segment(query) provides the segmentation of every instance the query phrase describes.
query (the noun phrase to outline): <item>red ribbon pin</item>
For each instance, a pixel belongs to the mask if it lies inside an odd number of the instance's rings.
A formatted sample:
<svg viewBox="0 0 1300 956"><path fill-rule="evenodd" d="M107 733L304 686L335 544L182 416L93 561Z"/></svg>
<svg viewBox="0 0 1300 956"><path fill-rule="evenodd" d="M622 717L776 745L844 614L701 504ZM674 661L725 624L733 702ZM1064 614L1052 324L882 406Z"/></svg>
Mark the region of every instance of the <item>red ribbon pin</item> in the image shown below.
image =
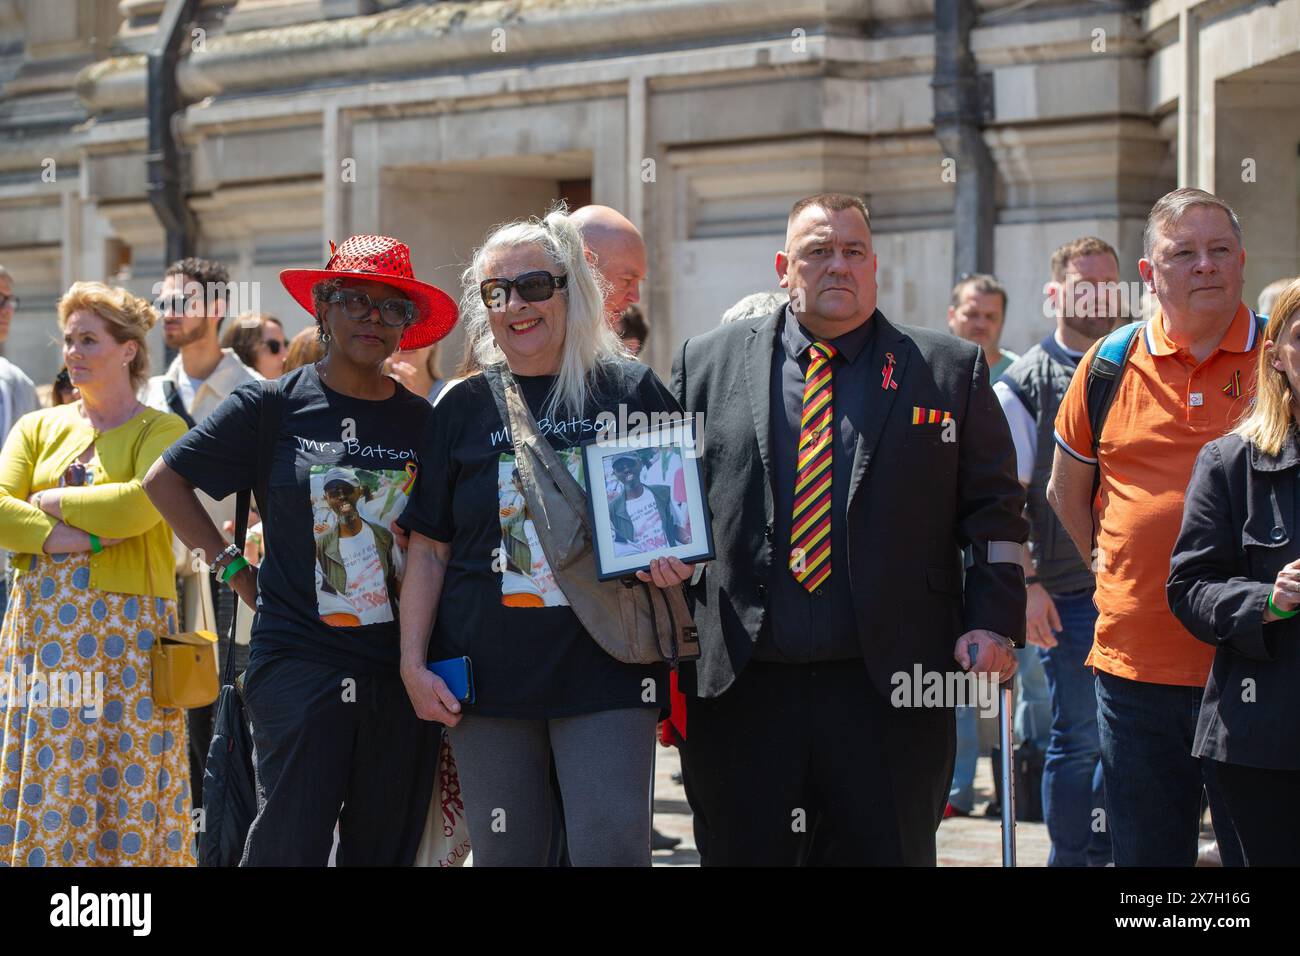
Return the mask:
<svg viewBox="0 0 1300 956"><path fill-rule="evenodd" d="M885 364L882 369L882 389L887 390L892 389L897 390L898 386L896 381L892 378L895 364L895 358L892 352L887 352Z"/></svg>

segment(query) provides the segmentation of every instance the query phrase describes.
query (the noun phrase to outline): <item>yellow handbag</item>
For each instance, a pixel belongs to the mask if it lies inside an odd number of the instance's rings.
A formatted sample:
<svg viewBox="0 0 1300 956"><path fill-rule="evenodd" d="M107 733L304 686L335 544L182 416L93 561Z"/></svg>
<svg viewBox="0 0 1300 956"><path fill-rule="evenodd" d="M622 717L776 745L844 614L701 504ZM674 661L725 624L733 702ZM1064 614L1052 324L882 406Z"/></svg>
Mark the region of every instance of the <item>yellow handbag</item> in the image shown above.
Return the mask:
<svg viewBox="0 0 1300 956"><path fill-rule="evenodd" d="M153 679L152 698L157 706L169 708L196 708L209 705L217 699L219 688L217 653L218 636L211 628L160 636L151 649L152 675ZM210 626L215 617L207 575L201 575L198 583L201 624Z"/></svg>

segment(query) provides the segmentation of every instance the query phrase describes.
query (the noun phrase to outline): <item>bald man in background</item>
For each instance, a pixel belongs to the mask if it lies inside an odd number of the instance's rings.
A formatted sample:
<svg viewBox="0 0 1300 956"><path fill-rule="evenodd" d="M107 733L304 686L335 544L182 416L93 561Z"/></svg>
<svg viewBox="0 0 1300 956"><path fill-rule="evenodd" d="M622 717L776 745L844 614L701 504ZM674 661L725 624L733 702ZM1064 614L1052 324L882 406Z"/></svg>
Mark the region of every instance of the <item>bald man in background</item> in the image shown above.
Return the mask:
<svg viewBox="0 0 1300 956"><path fill-rule="evenodd" d="M640 299L639 290L647 270L646 246L642 235L635 225L615 209L601 205L588 205L577 210L571 218L580 231L590 261L608 283L604 302L606 321L617 332L622 312Z"/></svg>

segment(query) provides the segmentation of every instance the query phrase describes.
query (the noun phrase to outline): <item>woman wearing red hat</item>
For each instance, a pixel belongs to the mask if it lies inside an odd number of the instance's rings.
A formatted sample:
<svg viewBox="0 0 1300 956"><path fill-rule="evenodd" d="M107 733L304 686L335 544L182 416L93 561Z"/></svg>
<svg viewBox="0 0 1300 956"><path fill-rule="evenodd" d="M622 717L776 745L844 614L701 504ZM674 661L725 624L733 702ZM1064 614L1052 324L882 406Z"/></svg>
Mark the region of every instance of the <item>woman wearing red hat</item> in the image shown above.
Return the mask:
<svg viewBox="0 0 1300 956"><path fill-rule="evenodd" d="M418 473L416 442L432 409L424 396L414 395L383 372L396 349L418 349L444 337L457 321L456 305L444 292L413 277L408 246L388 237L355 236L336 248L325 269L282 271L284 288L315 317L326 355L272 383L251 383L238 389L205 420L166 452L144 481L148 494L186 545L206 555L214 571L257 611L243 695L254 735L259 810L249 832L242 865L326 865L336 820L340 825L339 865L409 865L419 844L434 782L440 729L415 717L399 676L398 590L405 562L405 535L396 525ZM267 557L256 572L222 539L193 494L197 487L216 499L257 486ZM258 473L258 430L264 424L276 436L266 469Z"/></svg>

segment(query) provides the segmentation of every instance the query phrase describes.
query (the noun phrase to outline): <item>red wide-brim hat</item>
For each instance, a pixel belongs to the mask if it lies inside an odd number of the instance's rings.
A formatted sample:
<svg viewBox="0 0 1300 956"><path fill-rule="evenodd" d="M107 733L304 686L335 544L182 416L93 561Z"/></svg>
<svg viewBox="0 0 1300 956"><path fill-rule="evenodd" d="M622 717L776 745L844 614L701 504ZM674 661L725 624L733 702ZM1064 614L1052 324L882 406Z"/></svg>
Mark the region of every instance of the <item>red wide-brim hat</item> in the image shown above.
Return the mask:
<svg viewBox="0 0 1300 956"><path fill-rule="evenodd" d="M399 345L401 350L413 350L432 345L450 333L459 318L456 302L443 291L414 277L408 245L390 237L362 235L352 237L336 248L331 242L331 257L323 269L286 269L279 274L282 285L297 302L315 318L316 312L312 289L320 281L337 278L352 278L382 282L406 294L415 304L416 319L406 330Z"/></svg>

